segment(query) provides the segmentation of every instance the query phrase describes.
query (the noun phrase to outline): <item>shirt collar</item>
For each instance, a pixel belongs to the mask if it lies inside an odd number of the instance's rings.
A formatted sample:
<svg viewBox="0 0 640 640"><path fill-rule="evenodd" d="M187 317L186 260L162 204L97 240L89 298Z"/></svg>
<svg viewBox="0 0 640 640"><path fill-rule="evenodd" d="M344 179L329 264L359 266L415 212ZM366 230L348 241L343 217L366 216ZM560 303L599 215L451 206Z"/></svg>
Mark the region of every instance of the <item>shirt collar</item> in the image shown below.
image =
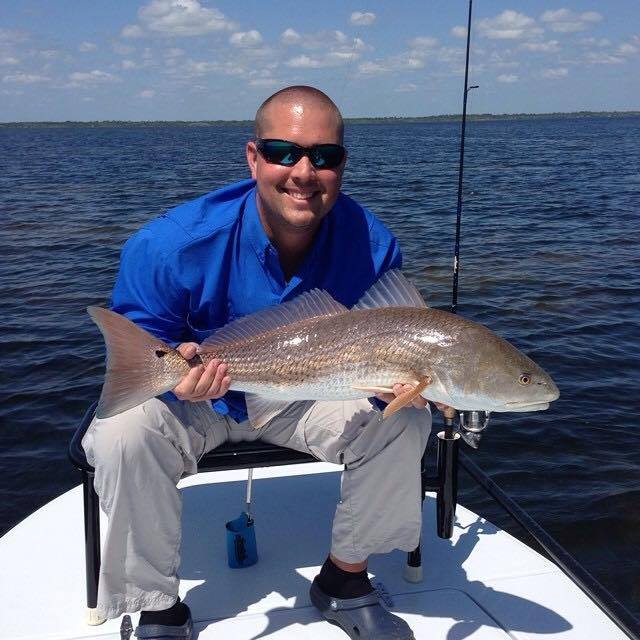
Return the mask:
<svg viewBox="0 0 640 640"><path fill-rule="evenodd" d="M251 244L260 262L264 263L266 253L274 249L269 240L260 219L256 203L257 191L255 186L247 196L244 215L244 224L247 234L246 236Z"/></svg>
<svg viewBox="0 0 640 640"><path fill-rule="evenodd" d="M244 225L247 232L247 237L253 248L261 264L266 267L270 255L277 260L277 252L267 236L261 221L256 202L257 192L255 186L246 201L244 216ZM317 268L317 260L327 242L331 221L334 215L335 207L323 218L308 252L303 262L296 273L292 277L285 287L283 294L283 298L288 296L302 285L304 291L304 283L308 276L311 268Z"/></svg>

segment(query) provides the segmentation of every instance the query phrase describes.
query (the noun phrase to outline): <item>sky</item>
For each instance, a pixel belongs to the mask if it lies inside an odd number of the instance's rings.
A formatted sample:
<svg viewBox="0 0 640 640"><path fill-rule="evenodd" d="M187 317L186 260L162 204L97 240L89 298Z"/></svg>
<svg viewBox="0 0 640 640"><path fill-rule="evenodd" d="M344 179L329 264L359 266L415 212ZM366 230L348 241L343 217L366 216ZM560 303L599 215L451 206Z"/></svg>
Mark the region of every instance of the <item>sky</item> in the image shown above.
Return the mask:
<svg viewBox="0 0 640 640"><path fill-rule="evenodd" d="M0 121L252 119L259 104L278 89L291 84L311 84L329 93L346 117L385 116L413 116L459 113L461 108L468 1L464 0L324 0L315 3L310 0L27 0L3 1L0 16ZM640 2L636 0L528 0L474 0L470 84L480 85L469 97L469 113L531 113L586 110L640 110Z"/></svg>

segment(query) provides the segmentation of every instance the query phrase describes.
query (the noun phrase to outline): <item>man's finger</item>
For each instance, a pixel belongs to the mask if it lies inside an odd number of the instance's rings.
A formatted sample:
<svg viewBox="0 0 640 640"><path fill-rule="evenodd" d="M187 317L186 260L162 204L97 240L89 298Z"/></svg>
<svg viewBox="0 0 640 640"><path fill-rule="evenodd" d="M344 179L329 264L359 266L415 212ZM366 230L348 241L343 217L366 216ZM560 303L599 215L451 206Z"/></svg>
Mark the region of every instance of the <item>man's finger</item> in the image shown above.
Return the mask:
<svg viewBox="0 0 640 640"><path fill-rule="evenodd" d="M193 391L193 395L198 398L204 397L210 395L210 391L215 379L217 370L219 367L221 360L215 359L208 363L198 381Z"/></svg>
<svg viewBox="0 0 640 640"><path fill-rule="evenodd" d="M226 374L228 366L224 363L221 363L217 368L214 379L209 391L209 394L216 397L223 395L222 390L222 382Z"/></svg>
<svg viewBox="0 0 640 640"><path fill-rule="evenodd" d="M184 358L188 360L192 358L196 355L198 346L197 343L191 342L185 342L187 343L182 343L177 346L176 349Z"/></svg>
<svg viewBox="0 0 640 640"><path fill-rule="evenodd" d="M174 394L180 399L187 399L192 396L198 382L202 374L204 367L201 365L191 369L180 381L173 389Z"/></svg>

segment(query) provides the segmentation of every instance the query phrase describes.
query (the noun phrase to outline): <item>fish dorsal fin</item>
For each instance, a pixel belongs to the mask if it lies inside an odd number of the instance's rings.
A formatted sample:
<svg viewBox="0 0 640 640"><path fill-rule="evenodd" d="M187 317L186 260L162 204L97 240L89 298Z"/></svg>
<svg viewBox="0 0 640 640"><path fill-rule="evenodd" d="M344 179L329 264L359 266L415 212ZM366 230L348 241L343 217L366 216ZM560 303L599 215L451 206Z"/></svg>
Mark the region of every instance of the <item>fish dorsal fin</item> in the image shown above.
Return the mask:
<svg viewBox="0 0 640 640"><path fill-rule="evenodd" d="M427 308L426 303L417 289L398 269L394 269L383 274L377 282L373 285L368 290L356 304L353 309L369 309L385 307L410 307Z"/></svg>
<svg viewBox="0 0 640 640"><path fill-rule="evenodd" d="M300 295L294 299L256 312L235 320L216 331L202 342L201 350L205 350L209 347L238 340L248 339L258 334L272 330L294 322L321 316L328 316L341 314L346 312L347 308L335 300L330 294L323 290L315 289Z"/></svg>

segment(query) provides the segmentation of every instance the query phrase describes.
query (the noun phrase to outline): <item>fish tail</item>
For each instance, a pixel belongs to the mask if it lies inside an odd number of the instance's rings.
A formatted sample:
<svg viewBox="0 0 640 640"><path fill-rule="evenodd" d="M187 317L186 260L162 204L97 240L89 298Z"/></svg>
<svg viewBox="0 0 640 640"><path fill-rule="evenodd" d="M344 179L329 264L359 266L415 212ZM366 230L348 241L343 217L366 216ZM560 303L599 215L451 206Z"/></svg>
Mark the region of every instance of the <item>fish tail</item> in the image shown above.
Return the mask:
<svg viewBox="0 0 640 640"><path fill-rule="evenodd" d="M115 312L99 307L88 307L87 311L102 333L105 341L107 356L105 379L96 412L97 418L107 418L132 408L175 387L178 382L190 369L190 365L178 352L125 317Z"/></svg>

